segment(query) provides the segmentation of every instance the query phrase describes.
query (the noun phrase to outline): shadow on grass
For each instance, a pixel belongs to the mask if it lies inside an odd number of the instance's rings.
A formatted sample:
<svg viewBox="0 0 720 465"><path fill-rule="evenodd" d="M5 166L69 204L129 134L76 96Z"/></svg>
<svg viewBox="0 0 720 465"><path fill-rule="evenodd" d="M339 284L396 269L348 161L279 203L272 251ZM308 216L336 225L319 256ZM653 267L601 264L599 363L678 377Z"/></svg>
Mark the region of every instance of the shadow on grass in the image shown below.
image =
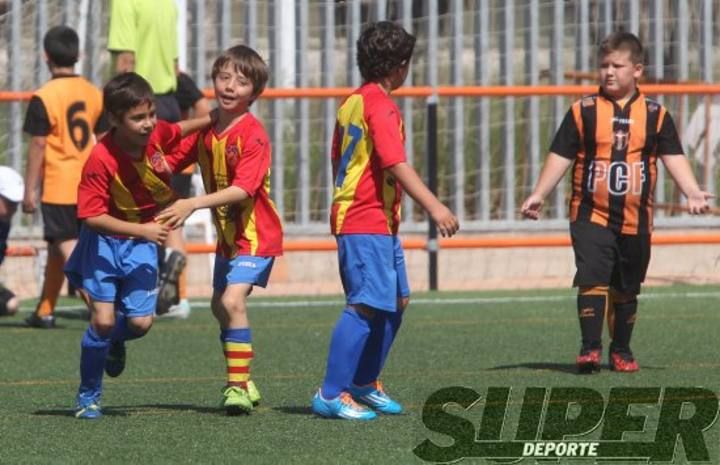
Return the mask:
<svg viewBox="0 0 720 465"><path fill-rule="evenodd" d="M188 404L146 404L148 405L108 406L103 406L102 409L103 416L111 416L124 417L160 413L163 411L189 411L202 414L225 415L225 412L221 408L206 407ZM44 409L33 412L33 415L40 416L73 416L73 410L65 408L60 409Z"/></svg>
<svg viewBox="0 0 720 465"><path fill-rule="evenodd" d="M291 415L313 415L312 409L308 406L282 406L278 407L273 407L273 410L283 413Z"/></svg>
<svg viewBox="0 0 720 465"><path fill-rule="evenodd" d="M55 312L55 317L65 319L76 320L89 321L90 317L89 311L86 309L57 309Z"/></svg>
<svg viewBox="0 0 720 465"><path fill-rule="evenodd" d="M505 370L522 369L539 370L552 371L571 374L575 374L583 376L588 376L585 374L581 374L577 372L576 364L546 362L529 362L510 365L501 365L488 369L488 371ZM666 369L665 367L642 366L640 370L661 370ZM602 371L612 372L606 364L601 367Z"/></svg>

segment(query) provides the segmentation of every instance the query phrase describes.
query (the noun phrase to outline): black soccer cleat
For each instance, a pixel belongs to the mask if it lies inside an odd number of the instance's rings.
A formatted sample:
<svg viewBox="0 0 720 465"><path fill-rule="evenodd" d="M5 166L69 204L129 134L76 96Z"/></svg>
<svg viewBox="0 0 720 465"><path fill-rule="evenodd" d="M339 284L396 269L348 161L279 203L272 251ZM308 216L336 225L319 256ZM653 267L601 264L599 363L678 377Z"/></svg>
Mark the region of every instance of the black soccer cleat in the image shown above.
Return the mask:
<svg viewBox="0 0 720 465"><path fill-rule="evenodd" d="M178 283L179 277L186 265L187 261L186 257L182 253L173 250L166 258L160 272L159 277L158 294L156 306L156 315L162 315L168 312L171 306L179 304L180 299L179 294Z"/></svg>

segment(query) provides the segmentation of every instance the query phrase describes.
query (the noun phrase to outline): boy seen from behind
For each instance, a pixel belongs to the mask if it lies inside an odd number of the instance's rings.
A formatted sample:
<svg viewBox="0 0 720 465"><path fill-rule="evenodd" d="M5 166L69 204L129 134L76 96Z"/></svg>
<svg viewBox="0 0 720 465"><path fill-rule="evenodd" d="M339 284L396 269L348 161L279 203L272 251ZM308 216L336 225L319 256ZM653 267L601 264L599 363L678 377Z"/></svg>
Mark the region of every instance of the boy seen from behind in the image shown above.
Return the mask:
<svg viewBox="0 0 720 465"><path fill-rule="evenodd" d="M646 274L650 258L654 190L657 177L657 159L660 158L677 185L687 198L687 209L692 215L708 211L710 194L700 189L682 147L672 119L666 108L641 93L636 86L643 73L643 47L637 37L627 31L610 34L600 45L598 54L600 90L597 94L584 97L572 105L556 134L544 167L534 190L521 207L522 214L529 219L537 219L545 199L560 181L567 170L573 165L572 194L570 201L570 230L577 270L573 285L578 287L577 308L581 333L581 348L575 362L580 373L599 372L602 355L602 332L604 319L607 315L611 341L608 354L610 369L620 372L636 372L639 367L630 346L638 305L637 297Z"/></svg>
<svg viewBox="0 0 720 465"><path fill-rule="evenodd" d="M47 64L52 76L51 80L35 92L28 105L23 130L32 137L28 145L25 191L22 205L24 213L33 213L40 207L43 220L44 238L48 245L48 254L40 300L34 312L25 320L29 326L40 328L51 328L55 326L54 309L64 281L63 266L74 248L80 228L77 218L77 189L82 168L95 142L95 136L107 131L107 120L102 116L102 93L93 84L75 73L74 68L79 56L79 38L74 30L66 26L59 26L49 29L44 38L44 47ZM41 185L41 195L38 200L38 189Z"/></svg>
<svg viewBox="0 0 720 465"><path fill-rule="evenodd" d="M346 297L346 305L332 333L324 382L311 401L313 413L323 417L357 420L370 420L376 417L375 410L387 414L402 413L402 406L386 394L379 377L401 323L410 293L401 243L398 237L401 198L403 189L429 214L443 236L452 236L459 228L457 218L433 195L405 159L403 122L399 110L388 94L402 85L407 76L416 38L392 22L379 22L369 26L357 40L357 62L365 83L343 102L338 111L332 150L334 193L331 214L331 230L337 239L340 274Z"/></svg>
<svg viewBox="0 0 720 465"><path fill-rule="evenodd" d="M155 309L158 280L158 248L167 238L170 227L156 221L156 213L177 198L170 186L171 172L163 156L178 146L183 135L210 124L210 117L173 124L156 120L154 95L148 83L137 74L130 72L115 76L104 88L104 103L112 129L93 149L82 171L78 193L78 218L84 221L78 243L65 268L69 281L81 291L91 310L91 322L81 341L80 383L75 416L82 419L93 419L101 417L100 400L104 370L111 377L119 376L124 369L126 357L125 342L145 335L151 326Z"/></svg>
<svg viewBox="0 0 720 465"><path fill-rule="evenodd" d="M268 136L262 125L249 111L251 104L260 96L268 80L268 67L255 51L240 44L227 50L213 64L212 75L218 107L217 123L183 142L183 149L167 158L169 165L177 173L196 161L200 167L206 195L179 200L162 212L157 218L173 227L178 227L196 209L211 208L218 239L213 277L212 311L220 326L220 338L227 368L227 382L223 391L222 405L228 414L249 413L260 400L260 395L250 376L250 367L253 356L252 336L247 313L247 298L254 286L266 286L276 256L281 255L283 234L280 218L270 197L271 146Z"/></svg>

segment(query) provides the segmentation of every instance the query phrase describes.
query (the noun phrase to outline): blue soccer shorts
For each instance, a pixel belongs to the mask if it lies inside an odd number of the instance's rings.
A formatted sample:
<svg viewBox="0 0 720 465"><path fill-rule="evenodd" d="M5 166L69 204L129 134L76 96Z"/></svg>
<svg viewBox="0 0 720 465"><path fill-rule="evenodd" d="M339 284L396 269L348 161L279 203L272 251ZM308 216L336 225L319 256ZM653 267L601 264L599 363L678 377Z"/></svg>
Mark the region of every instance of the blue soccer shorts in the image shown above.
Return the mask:
<svg viewBox="0 0 720 465"><path fill-rule="evenodd" d="M65 267L65 273L71 283L77 288L85 290L93 300L101 302L115 302L117 311L121 311L129 317L137 317L150 315L154 313L157 297L158 263L158 254L156 244L142 239L120 238L105 235L83 226L78 241Z"/></svg>
<svg viewBox="0 0 720 465"><path fill-rule="evenodd" d="M375 309L392 312L397 311L397 304L398 298L408 297L410 293L405 263L404 253L399 238L393 235L366 234L337 235L339 269L342 282L348 304L362 304Z"/></svg>
<svg viewBox="0 0 720 465"><path fill-rule="evenodd" d="M216 254L213 276L213 289L221 293L228 285L244 283L266 288L274 262L274 257L265 257L242 255L229 259Z"/></svg>

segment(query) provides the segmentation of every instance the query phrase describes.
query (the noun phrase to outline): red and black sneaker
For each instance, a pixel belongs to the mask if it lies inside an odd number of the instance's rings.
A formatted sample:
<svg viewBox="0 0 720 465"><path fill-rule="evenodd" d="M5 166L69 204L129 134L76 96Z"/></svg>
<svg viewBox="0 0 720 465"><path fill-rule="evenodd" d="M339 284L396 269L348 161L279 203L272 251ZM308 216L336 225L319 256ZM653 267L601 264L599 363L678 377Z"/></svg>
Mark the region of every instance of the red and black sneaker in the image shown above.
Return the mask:
<svg viewBox="0 0 720 465"><path fill-rule="evenodd" d="M612 371L630 373L639 371L639 366L637 362L631 354L624 353L620 352L611 352L609 358L610 364L610 368Z"/></svg>
<svg viewBox="0 0 720 465"><path fill-rule="evenodd" d="M576 357L576 363L579 373L586 374L596 373L600 371L600 366L602 357L602 353L601 349L593 349L589 350L584 350Z"/></svg>

